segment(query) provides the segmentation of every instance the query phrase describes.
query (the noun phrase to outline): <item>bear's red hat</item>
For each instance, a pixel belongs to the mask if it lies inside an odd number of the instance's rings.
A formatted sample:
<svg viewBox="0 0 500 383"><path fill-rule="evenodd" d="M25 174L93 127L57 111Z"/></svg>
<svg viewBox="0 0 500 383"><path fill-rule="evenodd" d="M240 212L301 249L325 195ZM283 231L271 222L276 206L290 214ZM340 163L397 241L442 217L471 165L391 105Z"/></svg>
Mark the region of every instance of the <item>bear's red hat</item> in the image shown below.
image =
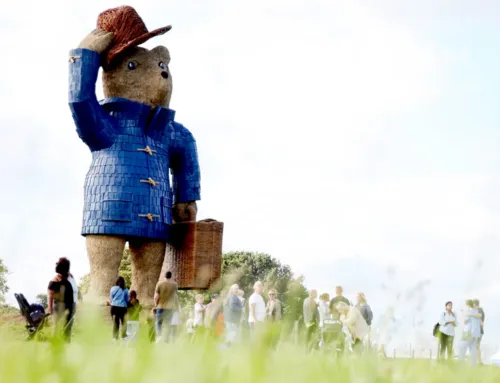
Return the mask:
<svg viewBox="0 0 500 383"><path fill-rule="evenodd" d="M112 66L116 60L130 48L138 46L153 37L164 34L170 30L172 26L166 26L149 32L145 24L134 8L130 6L121 6L115 8L109 9L99 14L97 22L97 28L109 32L113 32L114 36L112 44L104 60L103 64L108 67Z"/></svg>

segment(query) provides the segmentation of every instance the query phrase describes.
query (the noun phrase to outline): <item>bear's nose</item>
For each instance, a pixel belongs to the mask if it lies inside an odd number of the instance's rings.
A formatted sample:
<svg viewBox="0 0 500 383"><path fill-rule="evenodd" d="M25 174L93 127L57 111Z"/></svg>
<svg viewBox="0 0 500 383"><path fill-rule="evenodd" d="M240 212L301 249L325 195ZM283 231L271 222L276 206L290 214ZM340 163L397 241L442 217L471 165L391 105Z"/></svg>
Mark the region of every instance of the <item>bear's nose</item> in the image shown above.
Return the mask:
<svg viewBox="0 0 500 383"><path fill-rule="evenodd" d="M161 74L162 77L166 79L168 78L168 72L164 71L162 71Z"/></svg>

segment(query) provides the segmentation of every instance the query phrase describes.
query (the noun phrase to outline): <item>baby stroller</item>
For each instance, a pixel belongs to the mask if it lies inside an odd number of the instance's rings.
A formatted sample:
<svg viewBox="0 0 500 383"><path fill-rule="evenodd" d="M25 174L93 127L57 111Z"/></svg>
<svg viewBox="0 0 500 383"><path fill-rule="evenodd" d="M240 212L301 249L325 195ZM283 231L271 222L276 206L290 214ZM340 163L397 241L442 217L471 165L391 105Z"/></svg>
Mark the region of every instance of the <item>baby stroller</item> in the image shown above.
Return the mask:
<svg viewBox="0 0 500 383"><path fill-rule="evenodd" d="M14 294L17 301L19 305L21 314L27 322L26 326L28 333L26 340L32 340L36 338L41 340L41 331L46 323L46 318L51 314L46 314L44 309L42 305L36 304L29 304L23 294Z"/></svg>
<svg viewBox="0 0 500 383"><path fill-rule="evenodd" d="M344 331L342 321L335 319L325 319L321 328L319 336L320 336L319 342L320 350L324 351L329 353L340 354L347 350L348 350L348 346L349 340L348 340Z"/></svg>

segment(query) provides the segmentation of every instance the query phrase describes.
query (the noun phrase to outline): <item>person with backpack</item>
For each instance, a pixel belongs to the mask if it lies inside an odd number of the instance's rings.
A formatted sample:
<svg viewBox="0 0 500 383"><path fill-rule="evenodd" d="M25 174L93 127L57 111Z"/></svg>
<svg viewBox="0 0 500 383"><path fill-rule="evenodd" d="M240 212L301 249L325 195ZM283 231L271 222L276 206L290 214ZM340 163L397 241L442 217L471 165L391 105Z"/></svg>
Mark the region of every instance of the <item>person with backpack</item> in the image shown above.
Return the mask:
<svg viewBox="0 0 500 383"><path fill-rule="evenodd" d="M457 325L457 319L455 313L452 311L453 307L453 303L449 300L445 305L445 311L441 314L440 319L438 323L439 325L435 332L437 333L439 348L438 353L439 359L444 360L446 353L448 361L453 358L453 345L455 332L455 328Z"/></svg>
<svg viewBox="0 0 500 383"><path fill-rule="evenodd" d="M126 328L125 317L127 313L128 306L129 300L129 295L128 290L125 286L125 281L123 277L119 276L116 282L115 286L112 287L110 291L110 298L109 303L111 307L110 313L113 319L113 337L116 341L119 336L120 324L121 326L122 338L126 338Z"/></svg>

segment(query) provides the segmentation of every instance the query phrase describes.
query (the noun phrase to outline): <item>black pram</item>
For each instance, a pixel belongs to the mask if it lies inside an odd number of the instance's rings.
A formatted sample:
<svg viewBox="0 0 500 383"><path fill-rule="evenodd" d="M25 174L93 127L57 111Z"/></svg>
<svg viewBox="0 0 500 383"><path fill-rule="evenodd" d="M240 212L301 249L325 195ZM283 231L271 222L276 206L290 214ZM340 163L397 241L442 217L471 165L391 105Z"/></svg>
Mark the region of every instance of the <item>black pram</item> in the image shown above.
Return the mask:
<svg viewBox="0 0 500 383"><path fill-rule="evenodd" d="M331 319L325 319L321 328L320 333L320 349L326 352L330 352L339 353L343 352L345 348L345 335L343 331L343 326L341 320Z"/></svg>
<svg viewBox="0 0 500 383"><path fill-rule="evenodd" d="M39 337L40 333L46 322L46 319L49 314L46 314L44 309L42 305L36 304L29 304L23 294L14 294L17 301L19 305L21 314L25 319L27 323L26 327L28 332L27 340L33 340L37 335L37 339L41 339Z"/></svg>

